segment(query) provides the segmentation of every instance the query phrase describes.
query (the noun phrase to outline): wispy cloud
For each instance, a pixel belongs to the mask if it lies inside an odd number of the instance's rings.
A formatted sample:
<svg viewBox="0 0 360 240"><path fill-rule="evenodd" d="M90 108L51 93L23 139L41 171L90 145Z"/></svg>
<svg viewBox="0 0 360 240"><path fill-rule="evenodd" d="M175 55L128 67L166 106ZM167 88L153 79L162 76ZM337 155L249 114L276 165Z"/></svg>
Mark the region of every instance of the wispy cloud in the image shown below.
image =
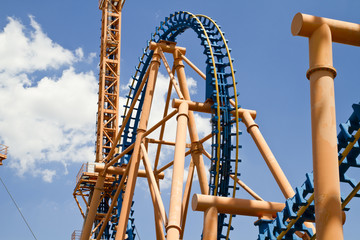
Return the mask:
<svg viewBox="0 0 360 240"><path fill-rule="evenodd" d="M93 53L88 57L84 57L84 51L80 48L72 51L61 46L49 38L44 32L33 16L30 16L30 26L25 25L15 18L8 18L8 23L0 33L0 141L10 146L8 165L20 175L29 174L42 177L44 181L51 182L54 176L59 173L59 165L63 173L68 163L90 161L93 160L96 104L97 100L97 81L92 71L84 72L78 72L74 64L81 61L88 61L93 58Z"/></svg>

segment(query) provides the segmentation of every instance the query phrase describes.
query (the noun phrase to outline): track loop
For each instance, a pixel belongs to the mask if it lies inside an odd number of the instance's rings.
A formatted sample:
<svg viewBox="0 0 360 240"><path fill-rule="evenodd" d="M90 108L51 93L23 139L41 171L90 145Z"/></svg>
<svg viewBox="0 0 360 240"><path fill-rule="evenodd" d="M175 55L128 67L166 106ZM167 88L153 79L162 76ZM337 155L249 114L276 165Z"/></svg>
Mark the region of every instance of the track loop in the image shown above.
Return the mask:
<svg viewBox="0 0 360 240"><path fill-rule="evenodd" d="M151 35L150 41L158 42L161 40L171 41L175 42L177 37L182 33L188 29L192 29L197 35L204 50L203 52L206 56L206 99L210 99L213 103L213 111L211 119L213 138L212 136L211 153L212 153L210 173L210 194L221 196L235 196L236 187L234 182L230 186L230 174L237 176L238 150L240 146L238 141L239 133L238 125L239 119L237 118L232 119L230 112L238 109L232 107L229 100L233 100L238 108L237 98L236 85L230 50L227 45L227 41L216 22L204 15L195 15L188 12L181 11L172 14L159 24L161 25L155 29L155 33ZM120 151L124 151L128 147L135 142L135 138L143 103L143 97L146 87L146 83L143 89L140 89L141 82L144 81L144 77L150 62L153 52L149 50L149 41L141 56L136 69L127 99L123 119L124 119L133 101L137 91L141 91L136 108L132 111L130 120L126 124L123 134L119 144ZM228 221L226 214L219 214L218 229L218 239L228 239L231 228L231 216ZM119 164L128 164L132 153L131 151L122 158ZM121 207L121 195L117 206ZM229 93L232 88L233 94ZM111 227L115 229L115 224ZM236 112L235 116L239 116ZM129 225L132 226L133 222Z"/></svg>

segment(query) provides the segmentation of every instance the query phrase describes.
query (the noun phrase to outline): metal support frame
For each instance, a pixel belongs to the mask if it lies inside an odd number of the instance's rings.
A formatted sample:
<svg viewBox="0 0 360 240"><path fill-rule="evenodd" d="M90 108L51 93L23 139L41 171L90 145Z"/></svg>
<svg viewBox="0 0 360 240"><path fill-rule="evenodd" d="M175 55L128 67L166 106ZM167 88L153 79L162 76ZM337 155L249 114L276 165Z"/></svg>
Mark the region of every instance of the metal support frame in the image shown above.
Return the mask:
<svg viewBox="0 0 360 240"><path fill-rule="evenodd" d="M192 204L193 211L204 211L204 221L203 240L214 240L219 237L218 226L222 224L220 214L231 214L226 239L229 238L232 215L254 216L270 220L282 215L281 210L286 209L285 204L265 201L239 179L236 171L229 176L234 180L234 191L232 197L209 196L209 188L203 155L213 161L212 157L203 147L202 143L216 134L213 132L200 140L198 135L193 111L211 113L215 108L220 111L219 101L212 100L201 103L191 101L185 74L183 60L205 80L207 76L189 60L185 57L186 49L176 46L176 43L167 41L151 42L148 47L153 51L151 63L143 77L139 88L132 98L132 105L128 107L123 126L118 132L118 104L120 61L120 44L121 12L124 1L108 0L99 0L99 7L103 10L99 88L99 102L97 130L96 162L105 164L95 166L94 173L81 175L74 192L75 199L85 220L81 240L87 240L97 231L97 240L101 238L121 191L124 190L123 198L115 239L121 240L125 238L137 177L146 177L149 185L149 191L153 203L156 240L176 240L183 239L187 213L195 168L199 177L201 193L193 195ZM298 13L294 18L292 26L292 34L309 38L310 58L310 67L307 73L310 82L313 146L315 192L299 210L296 219L285 218L286 229L277 235L277 239L283 238L315 199L317 236L320 240L343 239L342 230L345 215L340 211L357 193L360 188L360 183L355 186L341 207L340 201L339 178L337 160L336 128L333 78L337 75L332 65L332 41L353 45L360 46L360 25ZM286 199L288 205L299 191L295 193L260 132L258 125L254 122L256 111L239 108L237 102L229 98L229 103L236 109L231 112L237 127L240 117L247 128ZM148 124L157 76L161 59L170 78L163 119L148 130ZM141 100L143 104L135 141L130 143L119 155L113 158L118 143L123 133L125 125L129 120L136 103L146 85L146 89ZM167 216L160 192L159 180L164 178L164 170L172 167L172 179L169 211ZM172 142L163 140L166 122L177 114L176 140ZM175 147L173 160L158 168L162 144ZM257 200L239 199L235 198L236 183ZM148 154L148 144L158 144L153 168ZM107 214L98 212L99 203L107 197L110 204ZM184 187L183 178L185 166L185 157L191 154L189 173ZM122 157L132 151L131 159L127 165L115 166ZM177 109L168 114L172 88L177 94L179 99L173 99L172 106ZM304 239L310 239L305 230L296 229L292 232ZM158 139L150 139L146 137L160 127L160 135ZM81 208L77 196L82 197L87 207L86 215ZM173 54L174 62L172 68L163 53ZM117 176L122 176L120 183L112 184ZM186 143L186 133L188 129L191 143ZM215 63L215 59L212 55L213 71L216 72ZM138 169L142 160L146 170ZM311 223L302 221L309 228L313 227ZM218 126L218 131L226 125ZM217 97L220 91L216 87ZM81 187L86 183L89 187ZM240 144L236 141L236 147Z"/></svg>
<svg viewBox="0 0 360 240"><path fill-rule="evenodd" d="M157 75L160 64L160 57L158 49L154 49L154 52L150 67L149 77L145 94L143 109L140 120L135 143L134 149L130 163L129 177L124 195L121 214L120 215L118 227L117 229L116 240L122 240L125 236L128 219L134 191L140 162L140 146L143 136L146 131L153 98Z"/></svg>
<svg viewBox="0 0 360 240"><path fill-rule="evenodd" d="M294 18L291 27L292 34L295 36L301 36L309 38L309 69L307 72L307 77L310 82L311 114L313 153L313 161L315 205L317 236L318 240L339 240L343 239L342 217L340 188L337 145L336 123L334 89L334 79L336 76L336 71L333 66L332 49L332 42L335 42L357 46L360 46L360 25L331 19L324 18L298 13Z"/></svg>
<svg viewBox="0 0 360 240"><path fill-rule="evenodd" d="M102 162L107 156L113 146L117 144L114 140L118 131L119 119L119 106L120 64L121 29L121 17L122 5L119 1L113 0L103 0L99 6L102 11L102 31L101 38L100 61L99 88L99 92L97 120L96 158L96 162Z"/></svg>
<svg viewBox="0 0 360 240"><path fill-rule="evenodd" d="M174 64L177 74L179 81L180 88L185 100L191 101L189 90L187 85L183 62L182 61L182 57L180 57L184 55L179 49L173 52L174 60ZM202 195L203 194L208 194L209 192L208 179L207 181L206 171L203 159L202 152L200 151L194 151L191 153L199 178L199 182ZM190 138L192 143L198 143L199 141L198 133L196 128L195 119L193 112L194 111L190 111L188 116L189 118L189 132Z"/></svg>
<svg viewBox="0 0 360 240"><path fill-rule="evenodd" d="M188 104L184 103L180 105L177 120L176 145L175 144L174 161L172 179L170 200L169 217L169 221L166 227L167 235L167 239L172 240L177 240L180 238L181 228L181 208L183 189L183 181L184 171L186 134L188 119Z"/></svg>
<svg viewBox="0 0 360 240"><path fill-rule="evenodd" d="M202 147L202 143L211 138L212 133L202 139L198 137L193 113L189 109L189 104L194 105L190 100L189 91L186 82L184 67L178 54L180 53L185 54L185 49L177 47L173 43L165 42L158 43L150 43L150 48L154 50L149 72L145 97L143 109L141 116L133 151L132 158L129 163L129 172L125 191L116 235L116 239L123 239L125 235L128 213L132 200L134 188L137 176L134 174L137 170L139 177L142 170L138 170L140 158L144 160L145 172L148 179L150 193L154 206L155 227L156 231L157 239L164 239L163 227L166 227L167 239L183 239L184 230L194 171L196 166L199 176L202 176L203 182L199 184L204 192L208 193L208 183L206 177L206 172L202 158L203 151ZM160 58L164 63L170 77L170 82L166 106L169 106L170 100L170 95L172 87L178 90L178 95L182 100L177 107L173 105L176 109L170 113L164 112L164 118L152 127L147 130L147 124L151 106L157 72L160 64ZM159 147L164 144L175 146L175 159L158 170L156 168L159 155L156 156L154 170L152 170L144 142L147 144L152 143L157 144ZM169 218L167 218L161 198L158 186L158 181L162 178L164 169L173 166L172 188L169 213ZM178 127L178 132L176 141L174 143L162 140L163 132L165 128L165 123L175 115L177 113ZM185 157L190 154L193 156L190 162L188 177L185 188L184 195L182 197L184 164ZM111 160L104 165L100 165L96 167L97 171L105 171L115 173L123 172L123 169L111 167L115 160ZM173 70L171 70L164 54L165 53L173 53L175 60ZM146 137L161 126L160 139L147 139ZM185 137L188 126L192 143L187 145ZM206 104L204 105L200 104L197 108L200 112L202 107L208 109L201 112L207 112L212 105ZM176 69L179 81L178 85L173 74ZM192 148L188 152L184 152L188 147ZM192 118L190 123L190 114ZM194 162L195 157L197 164Z"/></svg>

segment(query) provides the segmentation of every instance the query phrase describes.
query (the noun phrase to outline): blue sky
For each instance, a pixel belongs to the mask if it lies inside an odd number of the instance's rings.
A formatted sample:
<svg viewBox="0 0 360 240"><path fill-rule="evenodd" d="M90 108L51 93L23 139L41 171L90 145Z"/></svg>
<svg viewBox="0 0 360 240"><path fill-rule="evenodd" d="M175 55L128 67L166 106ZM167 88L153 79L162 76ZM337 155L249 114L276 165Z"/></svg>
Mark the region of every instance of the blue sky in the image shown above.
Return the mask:
<svg viewBox="0 0 360 240"><path fill-rule="evenodd" d="M8 158L0 168L0 175L13 195L38 239L69 239L73 230L82 228L82 219L72 196L76 175L82 163L94 160L95 123L96 117L98 62L101 12L97 6L98 2L81 0L75 1L13 1L5 0L0 10L0 142L10 145ZM305 76L308 65L308 39L291 36L290 27L293 16L298 12L358 23L360 19L358 12L360 2L354 1L235 1L188 1L143 1L127 0L123 12L122 25L121 85L126 86L146 42L160 21L175 11L184 10L209 16L216 20L226 34L235 62L240 104L245 108L257 110L258 114L256 121L293 187L301 185L305 179L305 173L312 171L311 148L309 83ZM334 66L338 72L335 82L336 105L338 123L346 121L352 112L351 104L359 102L358 89L359 72L357 47L334 44ZM243 147L240 154L243 161L239 167L243 181L253 188L265 200L283 202L283 198L253 142L242 127L244 133L240 140ZM31 234L1 185L0 190L1 204L0 239L32 239ZM153 233L153 227L147 223L152 220L152 213L147 206L151 201L144 182L139 181L135 199L136 225L142 239ZM187 32L179 39L178 45L187 47L187 56L201 68L204 59L199 41L192 32ZM234 224L236 229L232 239L257 239L257 230L253 225L255 218L237 217ZM350 205L351 209L345 225L345 239L356 240L356 214L360 212L359 202L356 198ZM190 213L187 227L188 233L184 239L199 239L202 218L200 213ZM201 80L189 70L188 76L194 84L192 90L202 97ZM165 204L168 208L168 189L163 189ZM250 198L245 193L239 192L237 197ZM199 192L195 186L194 192Z"/></svg>

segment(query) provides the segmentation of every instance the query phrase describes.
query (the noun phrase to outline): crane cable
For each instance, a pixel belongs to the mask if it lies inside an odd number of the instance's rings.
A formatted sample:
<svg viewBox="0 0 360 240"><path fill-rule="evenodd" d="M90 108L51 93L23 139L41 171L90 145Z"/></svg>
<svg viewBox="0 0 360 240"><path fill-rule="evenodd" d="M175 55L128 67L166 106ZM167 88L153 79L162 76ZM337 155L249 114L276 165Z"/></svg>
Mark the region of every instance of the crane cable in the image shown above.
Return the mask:
<svg viewBox="0 0 360 240"><path fill-rule="evenodd" d="M9 191L2 179L0 176L0 179L7 192L10 197L12 201L16 207L22 218L26 224L28 228L33 236L35 240L37 240L36 236L35 235L27 221L21 211L16 202Z"/></svg>

